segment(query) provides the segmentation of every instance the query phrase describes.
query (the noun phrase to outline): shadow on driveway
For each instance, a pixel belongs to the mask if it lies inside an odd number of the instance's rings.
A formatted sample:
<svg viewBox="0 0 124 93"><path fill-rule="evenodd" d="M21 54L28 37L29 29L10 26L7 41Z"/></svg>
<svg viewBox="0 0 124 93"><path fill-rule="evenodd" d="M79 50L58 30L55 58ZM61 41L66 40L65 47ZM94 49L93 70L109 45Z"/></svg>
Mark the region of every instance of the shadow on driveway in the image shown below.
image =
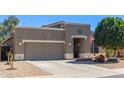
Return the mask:
<svg viewBox="0 0 124 93"><path fill-rule="evenodd" d="M107 61L105 62L96 62L89 60L91 61L86 60L85 62L85 60L81 61L76 60L74 61L70 61L66 63L75 64L86 64L90 65L99 64L117 64L114 62Z"/></svg>

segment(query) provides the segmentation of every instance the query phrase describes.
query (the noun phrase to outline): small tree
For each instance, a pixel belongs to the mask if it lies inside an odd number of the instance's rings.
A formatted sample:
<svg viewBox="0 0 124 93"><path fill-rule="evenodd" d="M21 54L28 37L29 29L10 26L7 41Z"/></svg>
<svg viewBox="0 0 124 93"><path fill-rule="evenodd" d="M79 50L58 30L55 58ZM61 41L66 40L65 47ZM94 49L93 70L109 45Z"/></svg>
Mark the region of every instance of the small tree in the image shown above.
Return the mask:
<svg viewBox="0 0 124 93"><path fill-rule="evenodd" d="M116 53L116 50L121 49L123 49L124 47L124 22L121 18L115 17L117 18L113 17L107 17L103 19L98 23L98 24L96 28L94 37L95 41L95 42L97 45L107 49L111 49L114 50L114 57Z"/></svg>
<svg viewBox="0 0 124 93"><path fill-rule="evenodd" d="M19 24L20 21L19 20L16 16L10 16L6 19L5 19L3 23L4 27L4 35L7 36L13 31L15 30L15 26ZM12 64L13 66L13 60L10 65ZM9 61L6 63L9 64ZM9 60L9 59L8 58L8 60Z"/></svg>
<svg viewBox="0 0 124 93"><path fill-rule="evenodd" d="M10 16L6 19L5 19L3 23L0 23L0 42L1 44L3 40L7 38L5 37L8 37L8 34L9 36L11 32L15 30L15 26L19 24L20 20L15 16ZM7 53L8 57L8 61L9 59L9 53ZM13 61L11 62L12 64L13 67ZM6 63L9 64L9 61ZM13 53L13 55L14 55L14 54ZM14 58L14 57L13 56L13 58Z"/></svg>
<svg viewBox="0 0 124 93"><path fill-rule="evenodd" d="M8 70L14 70L14 66L13 68L14 62L14 56L13 49L11 47L10 50L9 49L7 56L8 54L8 60L7 64L11 66L10 67Z"/></svg>
<svg viewBox="0 0 124 93"><path fill-rule="evenodd" d="M3 31L4 29L4 25L0 23L0 43L3 41L4 37Z"/></svg>

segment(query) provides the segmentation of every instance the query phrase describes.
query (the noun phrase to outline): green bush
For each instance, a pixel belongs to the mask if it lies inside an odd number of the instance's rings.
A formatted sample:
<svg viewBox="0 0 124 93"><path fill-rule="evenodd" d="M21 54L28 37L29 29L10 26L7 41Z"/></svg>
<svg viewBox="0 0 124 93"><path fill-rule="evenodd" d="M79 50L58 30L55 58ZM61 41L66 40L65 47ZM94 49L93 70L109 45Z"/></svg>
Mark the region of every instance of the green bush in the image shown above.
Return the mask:
<svg viewBox="0 0 124 93"><path fill-rule="evenodd" d="M112 57L112 51L108 49L106 51L106 57Z"/></svg>

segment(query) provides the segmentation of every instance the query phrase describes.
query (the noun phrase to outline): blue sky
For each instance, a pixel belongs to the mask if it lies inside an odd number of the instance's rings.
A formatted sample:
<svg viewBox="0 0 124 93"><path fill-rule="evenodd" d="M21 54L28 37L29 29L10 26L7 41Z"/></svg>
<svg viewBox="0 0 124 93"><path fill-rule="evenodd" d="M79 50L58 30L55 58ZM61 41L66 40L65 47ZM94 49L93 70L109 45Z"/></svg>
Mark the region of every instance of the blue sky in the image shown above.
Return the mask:
<svg viewBox="0 0 124 93"><path fill-rule="evenodd" d="M101 19L105 17L109 17L106 15L101 15L103 16L99 15L19 15L17 16L20 20L20 22L19 26L29 26L40 27L40 26L55 22L60 21L75 22L79 23L83 23L90 24L91 26L91 30L92 30L94 31L96 26ZM6 18L8 17L6 16L0 16L0 22L1 22ZM118 15L114 16L115 17L121 17L124 21L124 16L116 16Z"/></svg>

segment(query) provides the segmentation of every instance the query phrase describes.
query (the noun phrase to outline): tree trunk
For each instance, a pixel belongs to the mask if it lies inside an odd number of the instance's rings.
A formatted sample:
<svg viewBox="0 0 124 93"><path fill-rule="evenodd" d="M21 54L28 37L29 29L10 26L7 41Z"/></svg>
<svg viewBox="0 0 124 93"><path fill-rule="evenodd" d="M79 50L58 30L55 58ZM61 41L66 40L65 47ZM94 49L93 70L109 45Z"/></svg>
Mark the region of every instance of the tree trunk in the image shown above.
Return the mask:
<svg viewBox="0 0 124 93"><path fill-rule="evenodd" d="M118 50L114 50L114 57L116 57L117 51Z"/></svg>

